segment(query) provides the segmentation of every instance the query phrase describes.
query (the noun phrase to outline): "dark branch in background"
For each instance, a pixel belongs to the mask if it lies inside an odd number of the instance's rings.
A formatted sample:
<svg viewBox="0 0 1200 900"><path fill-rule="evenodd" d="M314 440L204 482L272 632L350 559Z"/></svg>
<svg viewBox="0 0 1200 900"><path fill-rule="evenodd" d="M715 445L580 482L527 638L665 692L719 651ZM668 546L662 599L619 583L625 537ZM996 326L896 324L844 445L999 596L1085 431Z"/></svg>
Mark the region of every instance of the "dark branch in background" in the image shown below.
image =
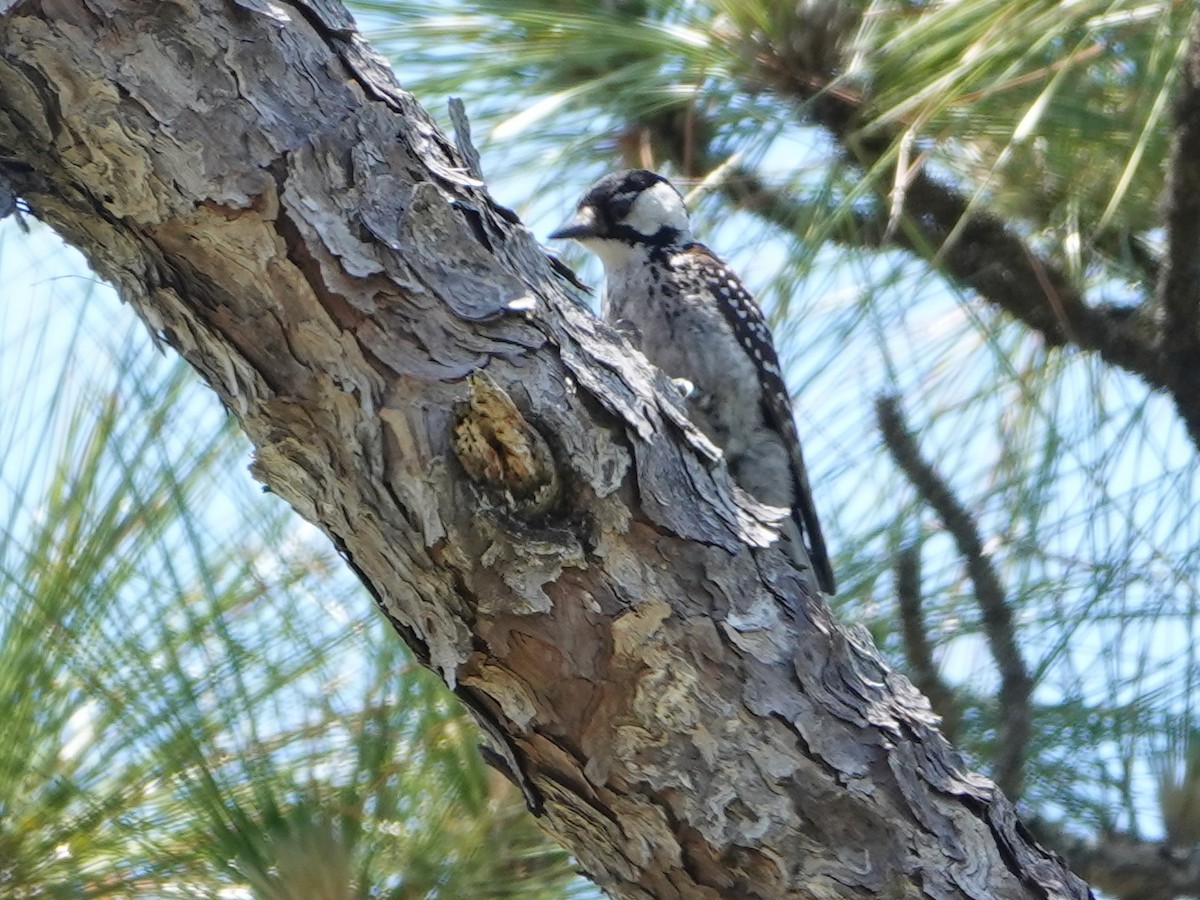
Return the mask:
<svg viewBox="0 0 1200 900"><path fill-rule="evenodd" d="M977 526L969 513L953 494L944 479L921 456L915 440L905 424L896 397L879 397L876 401L877 418L887 449L922 498L938 515L963 555L981 613L985 637L1001 678L995 758L995 780L1009 797L1018 797L1021 792L1024 762L1032 720L1030 704L1032 681L1018 646L1011 611L997 573L985 553Z"/></svg>
<svg viewBox="0 0 1200 900"><path fill-rule="evenodd" d="M959 706L954 692L941 677L933 658L921 605L920 543L914 542L900 549L896 562L896 579L902 638L911 676L914 683L930 701L934 710L942 719L940 730L951 743L956 743L960 717Z"/></svg>
<svg viewBox="0 0 1200 900"><path fill-rule="evenodd" d="M1028 824L1036 838L1056 848L1074 869L1094 887L1119 900L1174 900L1179 897L1200 895L1200 848L1168 850L1162 843L1141 840L1124 835L1105 834L1094 839L1084 840L1073 837L1045 822L1035 821Z"/></svg>
<svg viewBox="0 0 1200 900"><path fill-rule="evenodd" d="M1089 307L1062 268L1039 256L1001 219L985 211L958 190L917 169L905 180L903 225L888 234L896 246L937 263L947 275L1036 330L1050 346L1075 345L1098 353L1106 360L1160 385L1166 380L1160 358L1140 334L1123 328L1124 320L1111 314L1106 308ZM785 80L795 99L806 101L812 118L826 127L854 160L867 170L877 166L888 154L896 136L887 134L865 137L858 133L863 105L861 97L832 92L820 93ZM875 184L890 187L894 180L879 178ZM1197 410L1196 427L1200 436L1200 410Z"/></svg>
<svg viewBox="0 0 1200 900"><path fill-rule="evenodd" d="M1063 269L1037 254L1016 232L953 186L941 183L921 169L905 177L903 226L890 232L896 244L936 263L951 277L1039 332L1051 347L1071 344L1099 354L1104 360L1140 376L1152 385L1169 391L1196 447L1200 448L1200 383L1195 366L1172 365L1159 350L1156 339L1133 326L1128 316L1105 306L1089 306ZM763 75L777 90L802 102L811 119L827 128L849 156L869 171L886 159L898 136L891 131L875 129L868 136L860 131L866 104L860 95L832 89L836 70L805 68L803 59L789 57L786 46L763 45L755 60ZM880 194L889 189L895 180L881 178L873 181ZM1194 42L1184 67L1195 72L1196 50ZM1195 129L1200 129L1200 112L1190 108ZM1187 169L1196 175L1197 157L1191 156ZM1195 304L1195 269L1193 265L1191 304ZM1196 219L1191 217L1182 227L1194 230Z"/></svg>
<svg viewBox="0 0 1200 900"><path fill-rule="evenodd" d="M1174 129L1166 178L1165 217L1166 251L1157 286L1157 297L1164 316L1163 347L1173 370L1194 394L1200 395L1200 379L1197 375L1197 360L1200 353L1200 331L1197 314L1200 303L1200 24L1198 20L1184 59L1178 92L1173 105Z"/></svg>
<svg viewBox="0 0 1200 900"><path fill-rule="evenodd" d="M1073 343L1101 354L1106 360L1161 384L1159 357L1141 336L1122 328L1124 318L1112 316L1107 309L1089 307L1062 268L1038 256L1003 220L987 212L959 191L918 169L904 179L904 226L882 232L896 246L935 262L951 277L1039 332L1051 347ZM796 62L771 47L763 48L757 59L763 75L782 93L804 103L811 118L826 128L855 162L868 171L887 158L897 135L876 129L869 137L858 132L865 103L860 95L827 89L835 74L831 71L796 73ZM877 178L874 184L890 189L896 179Z"/></svg>

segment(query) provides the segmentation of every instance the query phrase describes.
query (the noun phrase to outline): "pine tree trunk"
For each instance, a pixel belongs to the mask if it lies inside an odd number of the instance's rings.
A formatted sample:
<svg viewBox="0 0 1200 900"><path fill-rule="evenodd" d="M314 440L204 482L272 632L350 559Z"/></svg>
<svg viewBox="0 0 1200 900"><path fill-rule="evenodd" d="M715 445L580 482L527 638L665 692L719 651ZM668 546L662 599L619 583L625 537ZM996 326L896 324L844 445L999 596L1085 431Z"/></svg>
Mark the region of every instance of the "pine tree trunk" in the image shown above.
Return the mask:
<svg viewBox="0 0 1200 900"><path fill-rule="evenodd" d="M0 179L110 280L159 337L186 357L238 418L256 449L255 474L334 540L401 636L469 705L541 821L601 886L622 897L1088 897L1088 889L1017 824L1010 804L984 779L970 773L937 733L926 700L880 659L867 638L836 623L809 579L772 546L771 513L733 491L714 451L687 422L669 385L578 303L580 295L510 212L494 204L458 150L370 52L333 0L0 0Z"/></svg>

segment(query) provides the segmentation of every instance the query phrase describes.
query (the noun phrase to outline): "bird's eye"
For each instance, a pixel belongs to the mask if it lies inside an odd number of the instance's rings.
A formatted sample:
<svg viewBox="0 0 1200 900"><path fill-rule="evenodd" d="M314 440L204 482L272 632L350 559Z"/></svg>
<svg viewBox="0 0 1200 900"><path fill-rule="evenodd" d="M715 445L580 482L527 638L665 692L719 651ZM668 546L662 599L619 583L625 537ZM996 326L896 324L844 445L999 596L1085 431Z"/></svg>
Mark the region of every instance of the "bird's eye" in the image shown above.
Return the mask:
<svg viewBox="0 0 1200 900"><path fill-rule="evenodd" d="M625 195L614 198L611 205L611 209L615 219L619 221L625 217L631 209L633 204L633 198Z"/></svg>
<svg viewBox="0 0 1200 900"><path fill-rule="evenodd" d="M620 221L630 212L640 192L636 190L624 190L613 193L608 199L607 206L615 222Z"/></svg>

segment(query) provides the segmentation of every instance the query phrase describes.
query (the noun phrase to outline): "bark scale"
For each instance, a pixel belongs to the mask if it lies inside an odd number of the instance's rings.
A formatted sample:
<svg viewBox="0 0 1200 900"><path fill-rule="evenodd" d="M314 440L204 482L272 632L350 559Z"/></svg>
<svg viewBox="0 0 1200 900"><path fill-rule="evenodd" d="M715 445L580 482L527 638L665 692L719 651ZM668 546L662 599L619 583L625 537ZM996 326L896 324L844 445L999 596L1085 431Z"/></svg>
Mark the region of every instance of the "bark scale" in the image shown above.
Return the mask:
<svg viewBox="0 0 1200 900"><path fill-rule="evenodd" d="M970 773L937 733L927 701L881 660L866 636L835 623L807 573L796 571L773 545L772 513L734 490L716 453L686 420L673 388L577 302L578 293L511 213L494 204L461 155L355 33L345 9L327 0L0 0L0 179L92 262L163 340L185 356L238 418L256 448L255 474L334 540L401 636L467 702L542 821L599 884L622 897L915 897L960 898L1088 897L1087 888L1018 825L1010 805L987 780Z"/></svg>

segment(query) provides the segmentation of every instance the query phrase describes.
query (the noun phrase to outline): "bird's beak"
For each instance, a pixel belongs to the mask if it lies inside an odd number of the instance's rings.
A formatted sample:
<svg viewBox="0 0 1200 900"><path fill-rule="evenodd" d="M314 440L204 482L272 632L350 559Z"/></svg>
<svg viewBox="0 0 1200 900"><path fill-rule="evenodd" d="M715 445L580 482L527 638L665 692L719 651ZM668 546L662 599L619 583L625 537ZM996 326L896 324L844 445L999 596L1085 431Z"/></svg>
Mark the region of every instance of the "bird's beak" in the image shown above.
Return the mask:
<svg viewBox="0 0 1200 900"><path fill-rule="evenodd" d="M575 216L549 235L549 239L567 239L582 240L592 237L597 237L599 233L599 220L595 209L590 206L584 206L579 208Z"/></svg>

